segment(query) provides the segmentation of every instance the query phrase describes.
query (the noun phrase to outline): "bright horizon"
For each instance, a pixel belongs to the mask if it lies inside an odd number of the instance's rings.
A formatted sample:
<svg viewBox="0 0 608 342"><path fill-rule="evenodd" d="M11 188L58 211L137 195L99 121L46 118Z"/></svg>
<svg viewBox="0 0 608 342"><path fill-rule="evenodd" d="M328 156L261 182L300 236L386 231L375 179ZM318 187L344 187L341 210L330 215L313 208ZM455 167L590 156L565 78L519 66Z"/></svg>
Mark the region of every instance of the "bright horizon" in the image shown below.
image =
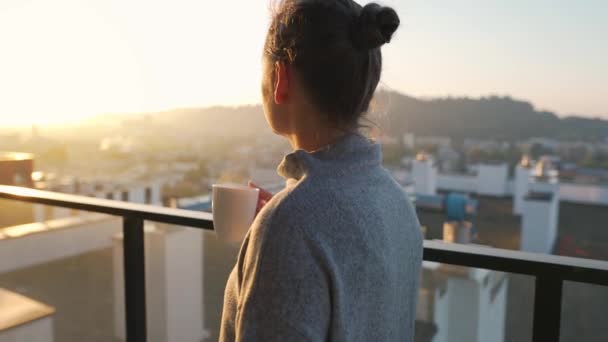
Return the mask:
<svg viewBox="0 0 608 342"><path fill-rule="evenodd" d="M150 1L138 0L5 0L0 3L0 123L4 125L69 122L104 113L141 113L175 108L259 103L260 56L269 16L268 1L239 0L210 2L196 0ZM600 0L574 2L565 0L509 1L458 0L447 3L436 0L387 0L380 3L392 6L399 12L402 24L393 41L383 49L385 60L383 85L393 90L420 97L507 95L532 102L536 108L554 111L561 115L574 114L608 119L608 102L604 99L608 90L608 45L604 43L608 30L608 2Z"/></svg>

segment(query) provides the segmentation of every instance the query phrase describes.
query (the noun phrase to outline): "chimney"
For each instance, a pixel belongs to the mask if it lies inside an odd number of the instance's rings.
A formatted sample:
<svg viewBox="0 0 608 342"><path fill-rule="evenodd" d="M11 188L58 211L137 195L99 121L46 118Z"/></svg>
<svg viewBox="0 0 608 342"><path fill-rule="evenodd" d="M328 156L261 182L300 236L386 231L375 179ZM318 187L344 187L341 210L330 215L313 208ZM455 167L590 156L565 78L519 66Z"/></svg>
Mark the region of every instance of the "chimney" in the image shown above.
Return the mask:
<svg viewBox="0 0 608 342"><path fill-rule="evenodd" d="M524 199L530 190L530 185L532 181L533 171L532 166L532 162L527 155L524 155L520 163L516 166L515 171L515 179L513 199L513 213L516 215L520 215L523 213Z"/></svg>
<svg viewBox="0 0 608 342"><path fill-rule="evenodd" d="M551 254L556 240L557 233L559 206L559 195L557 191L546 191L544 192L532 191L524 198L523 205L521 243L521 250L531 252Z"/></svg>
<svg viewBox="0 0 608 342"><path fill-rule="evenodd" d="M412 170L415 186L415 193L423 195L436 195L436 189L437 171L432 157L424 153L419 153L414 161L413 160Z"/></svg>
<svg viewBox="0 0 608 342"><path fill-rule="evenodd" d="M471 222L465 221L449 221L444 223L443 228L443 240L444 242L464 244L469 244L473 242L473 226Z"/></svg>
<svg viewBox="0 0 608 342"><path fill-rule="evenodd" d="M403 144L406 148L411 149L413 149L415 145L415 138L414 134L410 133L405 133L403 136Z"/></svg>

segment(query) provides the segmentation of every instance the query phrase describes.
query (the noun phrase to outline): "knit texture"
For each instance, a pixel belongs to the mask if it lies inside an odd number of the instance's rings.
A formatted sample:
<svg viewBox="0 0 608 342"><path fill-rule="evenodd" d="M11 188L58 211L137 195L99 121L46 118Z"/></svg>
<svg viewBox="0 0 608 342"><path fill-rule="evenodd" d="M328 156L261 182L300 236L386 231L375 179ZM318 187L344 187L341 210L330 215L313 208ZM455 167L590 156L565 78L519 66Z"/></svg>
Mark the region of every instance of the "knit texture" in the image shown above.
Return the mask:
<svg viewBox="0 0 608 342"><path fill-rule="evenodd" d="M255 219L241 247L237 262L227 282L219 341L320 341L391 341L408 342L413 340L416 302L422 254L422 237L415 211L406 194L381 165L381 147L359 134L349 134L333 144L313 153L298 150L286 156L278 167L278 173L286 179L286 188L274 196Z"/></svg>

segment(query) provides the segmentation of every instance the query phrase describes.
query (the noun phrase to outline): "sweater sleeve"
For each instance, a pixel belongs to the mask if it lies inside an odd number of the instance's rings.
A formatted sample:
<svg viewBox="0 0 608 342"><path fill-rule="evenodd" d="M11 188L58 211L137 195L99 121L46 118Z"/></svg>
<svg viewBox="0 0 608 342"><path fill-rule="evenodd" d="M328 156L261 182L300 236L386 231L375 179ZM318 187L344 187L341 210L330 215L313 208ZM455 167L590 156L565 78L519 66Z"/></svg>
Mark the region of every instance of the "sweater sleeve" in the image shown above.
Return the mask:
<svg viewBox="0 0 608 342"><path fill-rule="evenodd" d="M327 272L319 246L305 236L303 231L293 219L282 219L278 214L261 230L251 236L244 257L240 266L239 279L240 287L235 325L235 340L244 342L261 341L307 341L318 342L326 341L330 318L330 289Z"/></svg>

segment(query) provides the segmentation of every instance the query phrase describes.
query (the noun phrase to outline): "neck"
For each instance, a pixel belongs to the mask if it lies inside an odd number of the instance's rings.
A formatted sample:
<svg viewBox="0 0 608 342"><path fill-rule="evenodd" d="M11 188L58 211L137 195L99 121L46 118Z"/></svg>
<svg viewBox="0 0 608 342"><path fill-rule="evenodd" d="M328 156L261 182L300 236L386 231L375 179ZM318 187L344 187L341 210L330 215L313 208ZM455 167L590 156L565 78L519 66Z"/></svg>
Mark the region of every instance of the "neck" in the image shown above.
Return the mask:
<svg viewBox="0 0 608 342"><path fill-rule="evenodd" d="M346 131L334 129L321 128L317 128L289 134L287 137L291 145L294 150L304 150L308 152L313 152L318 150L337 141L347 133Z"/></svg>
<svg viewBox="0 0 608 342"><path fill-rule="evenodd" d="M347 130L338 128L324 120L329 115L319 112L314 105L304 99L294 102L290 109L292 119L289 125L289 132L283 134L289 141L294 150L303 150L307 152L313 152L318 150L337 141L341 137L348 133Z"/></svg>

